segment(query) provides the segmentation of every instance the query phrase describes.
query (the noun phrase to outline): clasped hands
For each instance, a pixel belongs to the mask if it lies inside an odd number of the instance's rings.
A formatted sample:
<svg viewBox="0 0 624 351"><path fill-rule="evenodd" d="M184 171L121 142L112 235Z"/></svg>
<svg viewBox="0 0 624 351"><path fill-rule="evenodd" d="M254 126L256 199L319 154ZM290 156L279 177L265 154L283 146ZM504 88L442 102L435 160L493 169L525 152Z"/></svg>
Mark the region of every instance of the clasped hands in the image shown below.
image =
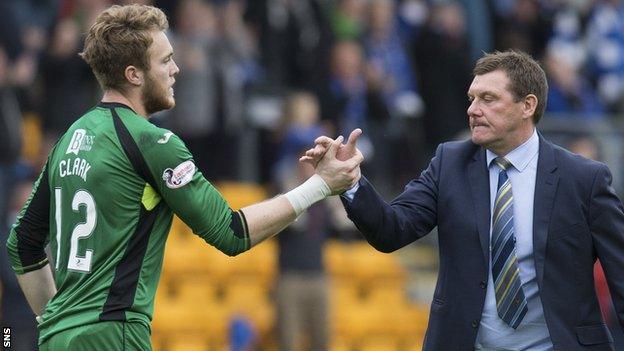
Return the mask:
<svg viewBox="0 0 624 351"><path fill-rule="evenodd" d="M332 195L339 194L352 187L358 182L361 176L360 165L364 159L362 154L356 145L357 140L362 133L361 129L357 128L351 132L346 144L342 144L344 137L341 135L335 139L325 136L321 136L316 139L314 147L306 151L304 155L298 161L311 164L314 168L316 173L325 181L332 191Z"/></svg>

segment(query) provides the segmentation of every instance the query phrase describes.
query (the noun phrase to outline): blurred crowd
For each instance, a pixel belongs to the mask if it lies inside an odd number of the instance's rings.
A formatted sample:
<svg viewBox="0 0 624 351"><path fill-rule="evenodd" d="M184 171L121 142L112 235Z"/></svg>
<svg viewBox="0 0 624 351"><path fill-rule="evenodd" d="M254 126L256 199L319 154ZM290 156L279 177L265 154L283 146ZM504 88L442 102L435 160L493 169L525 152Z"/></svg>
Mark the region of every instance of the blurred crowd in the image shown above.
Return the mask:
<svg viewBox="0 0 624 351"><path fill-rule="evenodd" d="M471 81L471 66L483 52L513 48L525 50L541 61L548 72L550 87L548 113L555 118L605 119L624 111L624 30L624 3L618 0L289 0L138 0L163 8L171 20L170 36L181 71L175 87L177 108L154 117L154 122L179 134L196 157L197 163L209 180L247 180L271 185L284 157L292 158L296 142L308 144L321 132L335 136L360 126L365 132L361 145L367 160L364 171L389 193L419 172L438 143L455 138L466 126L467 88ZM32 156L28 165L37 171L60 134L80 115L98 101L101 93L87 65L78 57L84 33L100 11L113 3L128 3L137 1L85 0L7 0L0 3L3 20L0 28L0 132L2 172L20 163L22 123L27 116L36 119L43 133L37 158ZM298 120L289 115L287 99L298 92L312 94L310 111Z"/></svg>
<svg viewBox="0 0 624 351"><path fill-rule="evenodd" d="M112 1L108 0L1 0L0 5L0 157L0 222L5 227L12 222L49 150L67 127L100 99L101 92L88 66L79 58L84 34L99 12L114 3L146 3L160 7L167 13L171 25L169 35L181 71L175 84L176 108L156 115L152 121L180 135L194 155L196 163L210 181L231 180L253 181L279 190L295 170L297 156L321 134L336 136L359 126L365 132L360 144L366 159L364 171L385 194L396 194L407 180L416 177L440 142L456 138L466 129L467 92L474 63L484 52L513 48L526 51L539 60L547 71L550 88L546 119L564 121L611 121L624 111L624 0L211 0ZM568 140L571 148L598 159L601 149L594 139L582 135ZM35 124L41 132L39 140L23 130L24 126Z"/></svg>

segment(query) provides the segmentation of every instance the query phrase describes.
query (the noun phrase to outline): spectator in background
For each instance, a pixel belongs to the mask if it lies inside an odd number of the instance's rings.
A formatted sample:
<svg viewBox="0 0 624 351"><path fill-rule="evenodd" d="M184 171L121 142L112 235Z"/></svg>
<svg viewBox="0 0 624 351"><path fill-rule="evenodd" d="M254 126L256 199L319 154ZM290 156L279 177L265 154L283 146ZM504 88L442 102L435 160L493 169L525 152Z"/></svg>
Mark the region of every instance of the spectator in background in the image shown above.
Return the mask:
<svg viewBox="0 0 624 351"><path fill-rule="evenodd" d="M15 58L11 76L11 80L15 87L25 91L29 90L36 77L38 61L46 42L45 35L41 28L35 26L31 26L25 30L22 36L22 50L19 55Z"/></svg>
<svg viewBox="0 0 624 351"><path fill-rule="evenodd" d="M56 18L59 2L59 0L5 0L0 2L0 12L2 15L2 21L0 21L0 42L4 47L10 59L14 60L25 51L29 51L32 47L26 37L32 36L33 33L40 37L39 42L53 24Z"/></svg>
<svg viewBox="0 0 624 351"><path fill-rule="evenodd" d="M314 351L329 350L330 333L329 302L329 283L324 264L323 249L326 241L339 226L342 230L347 216L336 197L313 205L278 239L279 247L279 276L276 289L277 325L279 351L307 350ZM285 115L285 131L282 138L280 158L276 166L274 180L280 193L310 177L315 170L308 164L292 162L319 136L328 130L320 124L318 103L314 95L306 92L291 93L286 102ZM346 228L353 228L350 222Z"/></svg>
<svg viewBox="0 0 624 351"><path fill-rule="evenodd" d="M365 46L367 59L370 63L370 69L375 70L380 77L381 93L389 110L391 118L412 118L420 116L423 108L416 84L416 78L412 66L412 62L408 56L405 44L398 30L395 6L393 0L380 0L370 3L370 13L369 30L365 38Z"/></svg>
<svg viewBox="0 0 624 351"><path fill-rule="evenodd" d="M168 127L182 138L195 157L196 165L204 172L209 169L210 159L209 153L201 150L211 150L210 135L217 130L217 97L215 91L215 69L214 58L211 54L218 37L217 19L214 6L210 3L200 0L184 0L179 3L175 16L176 27L172 31L172 44L176 49L176 60L181 72L176 79L176 97L180 102L175 110L171 111L166 121Z"/></svg>
<svg viewBox="0 0 624 351"><path fill-rule="evenodd" d="M331 73L326 88L320 92L322 115L330 119L331 123L336 126L337 132L345 134L356 128L361 128L364 132L359 141L359 147L370 160L373 156L372 144L367 134L370 130L372 118L384 120L389 118L388 111L381 93L381 77L373 70L366 71L366 64L361 45L354 41L339 41L332 47L331 62Z"/></svg>
<svg viewBox="0 0 624 351"><path fill-rule="evenodd" d="M594 275L596 291L598 298L602 315L602 316L614 339L615 350L624 350L624 337L618 323L617 314L614 308L611 295L609 291L608 283L602 266L599 260L597 260L594 266Z"/></svg>
<svg viewBox="0 0 624 351"><path fill-rule="evenodd" d="M590 135L576 135L571 137L565 142L564 146L570 151L577 154L589 159L594 160L601 162L604 162L602 155L601 148L596 139Z"/></svg>
<svg viewBox="0 0 624 351"><path fill-rule="evenodd" d="M278 155L274 168L273 178L277 184L286 184L288 178L292 178L292 160L297 159L300 155L301 148L304 142L315 139L318 135L332 134L332 127L321 124L319 105L317 97L308 92L300 91L291 93L285 101L281 135L277 136L279 140Z"/></svg>
<svg viewBox="0 0 624 351"><path fill-rule="evenodd" d="M87 32L90 27L95 21L98 14L99 13L111 4L111 0L62 0L58 15L57 21L67 18L72 18L78 23L81 28L81 32ZM112 2L116 2L120 0L113 0Z"/></svg>
<svg viewBox="0 0 624 351"><path fill-rule="evenodd" d="M326 15L327 9L324 1L318 0L300 0L296 1L284 0L259 0L248 2L247 16L259 34L259 39L261 50L261 62L266 71L266 78L269 83L293 88L317 90L327 76L332 35Z"/></svg>
<svg viewBox="0 0 624 351"><path fill-rule="evenodd" d="M331 234L330 223L331 219L327 202L323 201L315 204L309 208L307 213L302 214L297 221L278 238L279 246L279 274L276 290L277 324L279 350L286 351L304 350L317 351L329 350L330 329L329 306L329 283L323 263L323 251L324 243ZM285 170L278 176L284 181L280 184L280 191L287 190L290 184L304 180L313 174L314 170L312 166L290 161L291 170ZM298 141L300 155L314 140L314 135ZM309 344L309 349L303 346Z"/></svg>
<svg viewBox="0 0 624 351"><path fill-rule="evenodd" d="M67 16L59 21L52 31L50 42L42 57L39 72L43 90L40 114L45 135L44 147L40 154L47 156L51 148L60 136L74 121L97 101L98 87L89 67L78 55L82 48L82 33L86 28L86 23L82 26L71 16Z"/></svg>
<svg viewBox="0 0 624 351"><path fill-rule="evenodd" d="M330 12L329 17L330 23L334 37L339 41L343 41L360 40L364 34L367 9L367 0L337 0Z"/></svg>
<svg viewBox="0 0 624 351"><path fill-rule="evenodd" d="M40 26L33 25L26 28L20 33L20 48L15 57L8 54L11 68L8 73L8 80L14 92L21 110L26 114L34 110L35 100L34 102L33 86L36 81L37 69L42 50L45 45L45 34Z"/></svg>
<svg viewBox="0 0 624 351"><path fill-rule="evenodd" d="M96 102L99 91L97 84L87 64L78 57L78 53L82 50L82 33L86 33L98 14L108 5L108 0L96 0L90 1L68 0L59 3L57 17L52 24L47 40L44 44L45 48L39 58L37 84L41 87L41 91L36 95L38 116L42 123L43 135L42 145L39 151L38 168L42 167L45 162L49 152L60 136L77 118Z"/></svg>
<svg viewBox="0 0 624 351"><path fill-rule="evenodd" d="M2 319L2 326L11 327L11 340L12 344L10 350L15 351L34 351L38 349L37 345L38 333L34 314L30 308L19 286L15 275L11 268L6 250L0 250L0 280L1 294L0 315ZM22 205L26 202L32 189L32 175L29 177L12 179L12 185L11 190L6 197L10 202L7 219L1 223L0 240L0 244L4 247L6 244L9 231L9 225L14 222Z"/></svg>
<svg viewBox="0 0 624 351"><path fill-rule="evenodd" d="M377 91L383 102L383 111L371 111L369 135L379 154L388 156L373 158L372 163L378 178L389 180L396 184L390 184L389 191L397 190L420 169L420 161L417 156L418 152L402 152L406 150L422 150L423 135L420 117L423 110L423 103L418 90L413 63L407 52L406 46L399 31L395 3L391 0L378 0L369 3L369 26L364 39L367 63L367 77L368 85ZM389 118L378 118L377 113L387 114Z"/></svg>
<svg viewBox="0 0 624 351"><path fill-rule="evenodd" d="M545 69L547 74L549 86L548 103L546 112L554 116L565 118L601 119L605 116L602 104L592 86L579 71L577 67L574 66L573 61L568 60L559 52L549 49L544 60Z"/></svg>
<svg viewBox="0 0 624 351"><path fill-rule="evenodd" d="M541 58L544 52L547 42L551 35L551 14L543 8L539 0L516 0L511 2L509 12L503 14L497 18L496 33L496 47L502 49L506 49L510 48L524 51L537 58Z"/></svg>
<svg viewBox="0 0 624 351"><path fill-rule="evenodd" d="M481 56L483 52L488 52L492 51L494 44L494 35L495 25L490 3L500 1L480 0L459 0L465 11L465 17L467 32L467 39L469 43L468 49L470 54L470 59L471 63L477 61Z"/></svg>
<svg viewBox="0 0 624 351"><path fill-rule="evenodd" d="M419 82L425 107L423 119L428 152L432 155L439 143L453 139L458 133L466 128L466 110L468 106L466 95L471 79L471 66L463 7L457 1L432 5L428 21L417 41L412 44L419 74Z"/></svg>
<svg viewBox="0 0 624 351"><path fill-rule="evenodd" d="M624 30L624 4L619 0L598 1L588 23L586 38L588 45L588 66L589 70L596 80L596 84L599 94L611 112L619 113L624 111Z"/></svg>
<svg viewBox="0 0 624 351"><path fill-rule="evenodd" d="M12 67L3 47L0 47L0 150L3 150L0 154L0 227L4 229L10 193L14 183L13 169L20 156L22 145L22 117L20 108L11 79L11 75Z"/></svg>
<svg viewBox="0 0 624 351"><path fill-rule="evenodd" d="M0 1L0 11L3 15L3 19L0 22L0 44L3 46L4 54L12 57L17 56L17 54L21 49L21 39L19 27L21 24L19 20L16 16L13 16L11 3L7 1Z"/></svg>
<svg viewBox="0 0 624 351"><path fill-rule="evenodd" d="M180 107L172 111L167 121L174 132L178 133L188 142L189 148L196 156L198 165L206 177L216 180L235 179L237 174L236 158L240 133L244 126L243 113L246 86L256 78L257 71L256 52L256 44L242 20L243 10L241 1L229 0L214 4L199 0L186 0L181 3L176 15L178 25L174 32L173 41L178 53L178 61L182 72L177 81L176 95L181 102ZM209 166L219 163L220 167Z"/></svg>
<svg viewBox="0 0 624 351"><path fill-rule="evenodd" d="M408 42L415 41L426 21L429 9L429 6L426 0L404 0L399 1L396 9L400 30L403 34Z"/></svg>
<svg viewBox="0 0 624 351"><path fill-rule="evenodd" d="M555 52L563 59L567 60L569 64L580 70L585 63L587 54L586 45L583 40L583 22L587 14L585 10L574 7L567 2L566 5L561 5L555 8L553 16L552 34L548 41L546 50L547 55L551 52Z"/></svg>

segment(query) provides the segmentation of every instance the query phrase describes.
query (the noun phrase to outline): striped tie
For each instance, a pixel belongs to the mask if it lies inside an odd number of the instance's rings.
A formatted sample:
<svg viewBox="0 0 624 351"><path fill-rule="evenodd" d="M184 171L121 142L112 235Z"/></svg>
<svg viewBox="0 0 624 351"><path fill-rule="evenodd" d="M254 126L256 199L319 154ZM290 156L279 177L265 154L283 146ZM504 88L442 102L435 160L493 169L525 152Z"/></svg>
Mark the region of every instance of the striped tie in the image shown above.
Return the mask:
<svg viewBox="0 0 624 351"><path fill-rule="evenodd" d="M510 182L506 171L511 164L508 160L502 157L498 157L494 160L501 169L498 180L498 187L492 219L492 245L491 249L492 269L492 274L495 285L495 293L497 304L498 316L512 328L516 329L528 311L526 299L522 289L516 254L513 218L513 196Z"/></svg>

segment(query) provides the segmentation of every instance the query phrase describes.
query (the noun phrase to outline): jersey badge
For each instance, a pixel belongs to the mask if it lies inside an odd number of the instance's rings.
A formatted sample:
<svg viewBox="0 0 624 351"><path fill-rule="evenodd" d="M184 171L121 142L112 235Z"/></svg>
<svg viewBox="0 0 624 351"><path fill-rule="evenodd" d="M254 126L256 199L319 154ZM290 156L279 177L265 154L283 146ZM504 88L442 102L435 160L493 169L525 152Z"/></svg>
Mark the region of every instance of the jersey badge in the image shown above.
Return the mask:
<svg viewBox="0 0 624 351"><path fill-rule="evenodd" d="M163 173L163 179L167 187L173 189L179 188L189 183L192 179L196 171L196 167L192 160L189 160L182 163L173 169L169 168L165 169Z"/></svg>

